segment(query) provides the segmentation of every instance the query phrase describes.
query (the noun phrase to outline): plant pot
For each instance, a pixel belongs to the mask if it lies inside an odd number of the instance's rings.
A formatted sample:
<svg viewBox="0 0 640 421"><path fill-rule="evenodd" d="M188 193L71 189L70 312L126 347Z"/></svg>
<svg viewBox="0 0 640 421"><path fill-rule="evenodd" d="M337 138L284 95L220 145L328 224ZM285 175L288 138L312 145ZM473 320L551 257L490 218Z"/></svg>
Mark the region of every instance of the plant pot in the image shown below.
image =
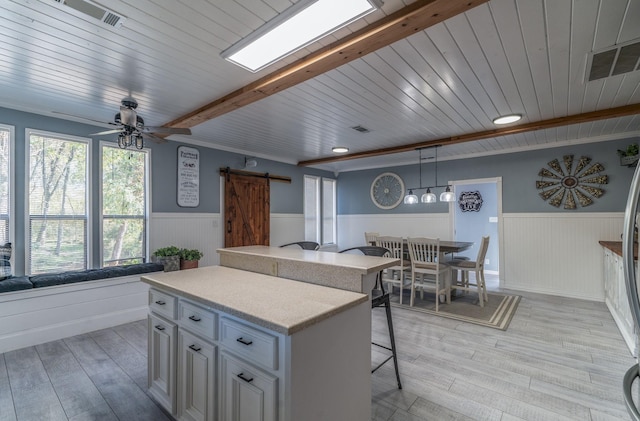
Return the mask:
<svg viewBox="0 0 640 421"><path fill-rule="evenodd" d="M634 155L630 156L621 156L620 159L620 165L622 166L626 166L631 167L636 166L639 158L639 155Z"/></svg>
<svg viewBox="0 0 640 421"><path fill-rule="evenodd" d="M180 269L182 270L189 269L198 268L198 265L199 261L197 260L182 260L181 258L180 263Z"/></svg>
<svg viewBox="0 0 640 421"><path fill-rule="evenodd" d="M159 263L164 265L164 272L175 271L180 270L180 259L178 255L173 256L164 256L160 257L152 256L151 261L155 263Z"/></svg>

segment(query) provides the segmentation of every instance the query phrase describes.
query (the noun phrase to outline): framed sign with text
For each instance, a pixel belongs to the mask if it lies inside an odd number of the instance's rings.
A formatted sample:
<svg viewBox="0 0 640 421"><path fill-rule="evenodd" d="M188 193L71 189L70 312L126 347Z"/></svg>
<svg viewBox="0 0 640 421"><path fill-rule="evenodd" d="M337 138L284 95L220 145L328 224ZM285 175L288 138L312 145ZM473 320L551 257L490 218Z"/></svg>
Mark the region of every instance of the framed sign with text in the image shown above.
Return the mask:
<svg viewBox="0 0 640 421"><path fill-rule="evenodd" d="M177 205L183 207L197 207L199 204L199 151L194 148L183 146L178 147L177 190Z"/></svg>

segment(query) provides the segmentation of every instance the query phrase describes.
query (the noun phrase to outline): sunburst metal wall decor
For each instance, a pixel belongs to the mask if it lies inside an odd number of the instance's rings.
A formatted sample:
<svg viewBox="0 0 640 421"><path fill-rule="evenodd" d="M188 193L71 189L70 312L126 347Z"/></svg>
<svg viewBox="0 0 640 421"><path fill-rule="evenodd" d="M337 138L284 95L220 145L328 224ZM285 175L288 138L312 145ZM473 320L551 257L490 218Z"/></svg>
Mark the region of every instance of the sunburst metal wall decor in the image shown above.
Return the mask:
<svg viewBox="0 0 640 421"><path fill-rule="evenodd" d="M608 175L601 174L605 169L601 163L591 163L591 158L583 156L574 164L574 155L566 155L562 158L563 166L557 158L547 164L549 168L542 168L537 175L542 178L535 183L540 196L552 206L559 207L564 203L564 209L577 209L577 203L583 207L591 205L595 199L604 195L605 191L601 186L608 183Z"/></svg>

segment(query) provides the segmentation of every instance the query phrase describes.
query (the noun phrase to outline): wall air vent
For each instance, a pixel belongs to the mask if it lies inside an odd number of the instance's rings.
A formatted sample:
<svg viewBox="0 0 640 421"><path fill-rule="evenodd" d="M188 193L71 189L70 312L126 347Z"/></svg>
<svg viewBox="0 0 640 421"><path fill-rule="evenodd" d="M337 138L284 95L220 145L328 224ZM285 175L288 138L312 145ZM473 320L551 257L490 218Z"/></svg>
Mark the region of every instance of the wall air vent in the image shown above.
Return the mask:
<svg viewBox="0 0 640 421"><path fill-rule="evenodd" d="M612 48L591 53L587 75L588 75L587 81L591 81L609 77L634 71L640 70L640 41L636 40L627 43L618 45Z"/></svg>
<svg viewBox="0 0 640 421"><path fill-rule="evenodd" d="M67 6L79 12L89 16L115 28L119 28L123 23L125 19L124 17L106 9L96 4L86 0L53 0L56 2Z"/></svg>

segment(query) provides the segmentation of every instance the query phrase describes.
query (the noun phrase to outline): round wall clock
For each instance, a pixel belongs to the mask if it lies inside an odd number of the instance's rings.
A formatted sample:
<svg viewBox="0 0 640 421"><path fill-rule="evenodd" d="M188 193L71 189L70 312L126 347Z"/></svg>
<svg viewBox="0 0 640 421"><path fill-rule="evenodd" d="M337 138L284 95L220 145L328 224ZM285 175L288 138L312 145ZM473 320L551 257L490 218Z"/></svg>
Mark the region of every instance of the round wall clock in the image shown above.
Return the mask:
<svg viewBox="0 0 640 421"><path fill-rule="evenodd" d="M561 164L559 159L555 159L547 163L547 168L541 168L538 174L541 178L536 184L540 197L554 207L559 207L563 204L564 209L576 209L578 204L583 207L591 205L594 200L604 195L605 191L601 186L608 183L608 175L601 174L605 169L601 163L591 163L591 158L583 156L574 162L574 155L564 155Z"/></svg>
<svg viewBox="0 0 640 421"><path fill-rule="evenodd" d="M382 209L392 209L399 205L403 199L405 189L403 180L397 174L390 172L386 172L377 176L372 182L370 191L371 199L375 205Z"/></svg>

